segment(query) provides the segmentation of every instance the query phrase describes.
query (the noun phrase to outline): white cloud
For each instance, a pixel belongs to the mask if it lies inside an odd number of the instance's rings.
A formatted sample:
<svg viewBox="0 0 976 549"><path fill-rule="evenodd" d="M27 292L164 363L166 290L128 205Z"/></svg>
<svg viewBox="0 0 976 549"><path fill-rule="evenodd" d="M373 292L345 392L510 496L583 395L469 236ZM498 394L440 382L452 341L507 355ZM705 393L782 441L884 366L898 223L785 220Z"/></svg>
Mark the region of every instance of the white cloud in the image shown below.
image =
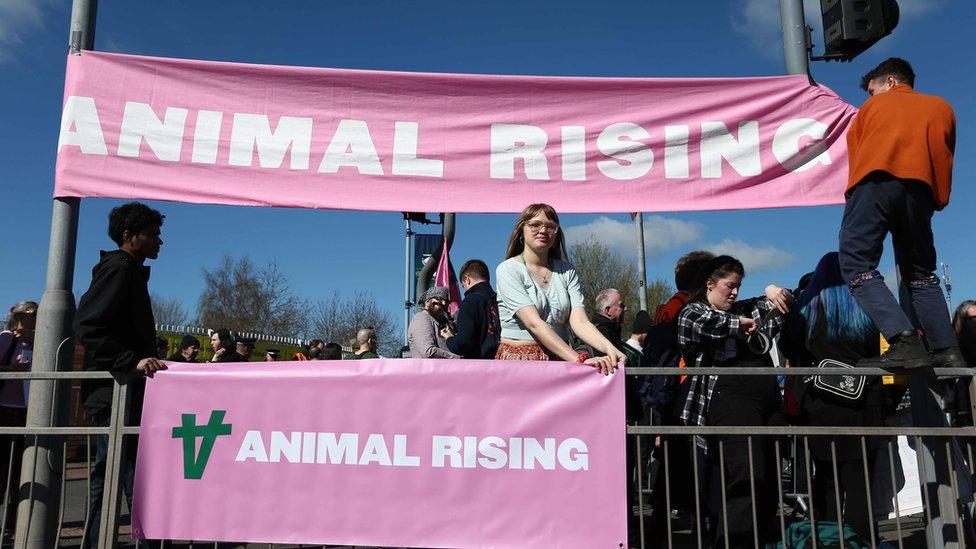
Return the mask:
<svg viewBox="0 0 976 549"><path fill-rule="evenodd" d="M901 16L906 17L910 17L927 14L940 9L943 7L944 2L940 0L898 0L898 4Z"/></svg>
<svg viewBox="0 0 976 549"><path fill-rule="evenodd" d="M755 246L738 239L725 239L719 243L705 244L702 248L717 254L726 254L734 257L742 262L747 273L771 270L786 266L796 260L796 256L770 245Z"/></svg>
<svg viewBox="0 0 976 549"><path fill-rule="evenodd" d="M735 3L737 10L731 17L731 24L734 31L747 39L752 47L765 57L772 59L783 59L782 25L779 4L779 0L745 0ZM807 25L814 27L813 35L815 43L817 34L822 26L819 0L804 0L804 15Z"/></svg>
<svg viewBox="0 0 976 549"><path fill-rule="evenodd" d="M649 256L669 249L690 244L700 240L705 232L705 226L697 222L685 221L658 215L644 216L645 249ZM634 222L614 220L604 215L589 223L565 228L568 246L574 242L587 239L592 237L606 244L611 248L630 256L636 256L636 231Z"/></svg>
<svg viewBox="0 0 976 549"><path fill-rule="evenodd" d="M26 38L34 31L44 28L44 11L47 6L53 4L55 0L1 0L0 5L0 63L8 62L17 57L19 48L25 47Z"/></svg>

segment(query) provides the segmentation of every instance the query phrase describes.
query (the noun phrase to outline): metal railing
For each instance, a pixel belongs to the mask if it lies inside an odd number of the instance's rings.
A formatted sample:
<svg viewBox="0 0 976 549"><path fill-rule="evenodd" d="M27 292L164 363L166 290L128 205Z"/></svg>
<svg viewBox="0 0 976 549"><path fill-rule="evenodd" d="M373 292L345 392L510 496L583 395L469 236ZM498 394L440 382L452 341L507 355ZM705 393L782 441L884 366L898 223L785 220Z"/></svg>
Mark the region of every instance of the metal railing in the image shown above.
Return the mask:
<svg viewBox="0 0 976 549"><path fill-rule="evenodd" d="M729 543L728 496L725 474L730 457L724 440L716 442L714 455L707 458L692 450L687 456L675 456L672 448L701 436L746 436L751 513L750 546L760 547L765 540L759 538L760 506L769 506L760 499L769 486L758 486L753 454L759 445L771 439L775 479L775 515L780 540L786 537L791 522L808 522L815 544L822 518L816 508L818 475L829 475L835 488L842 483L835 446L840 437L855 437L861 449L862 474L869 496L874 478L869 473L872 458L887 459L891 486L897 487L897 451L892 437L908 437L919 455L919 479L923 511L918 517L905 517L894 498L894 517L862 534L869 547L883 547L884 538L894 546L964 547L971 539L972 498L967 495L972 484L976 428L939 426L886 427L814 426L718 426L631 425L626 429L636 458L629 488L637 495L630 511L636 523L632 540L637 547L706 547L717 532ZM78 531L66 521L68 503L79 498L67 495L68 444L64 437L85 436L83 470L90 479L92 463L92 436L108 436L98 547L113 548L122 540L140 547L147 544L119 537L122 495L123 439L137 436L140 428L126 425L128 412L128 377L104 372L1 372L0 381L45 380L60 382L83 380L112 380L113 390L108 427L60 426L0 427L0 436L26 436L25 446L44 444L54 448L59 461L47 465L59 473L57 531L50 534L55 546L73 546L89 533L90 485L86 483L80 537L61 533ZM731 367L690 369L668 368L628 368L626 375L662 375L807 376L812 374L878 376L892 373L878 368L759 368ZM972 370L965 368L939 368L911 372L913 406L935 405L927 388L939 379L962 377L970 379L969 392L973 395ZM24 467L16 492L18 514L26 513L29 522L35 500L52 495L36 489L29 472L36 470L36 462ZM708 466L719 470L720 513L709 515L705 510L705 487L700 473ZM829 437L832 456L827 471L817 471L809 446L813 437ZM15 473L16 439L11 439L6 469L8 473L1 515L8 518L12 503L9 498ZM829 495L838 527L843 530L847 510L839 490ZM677 458L691 463L691 479L672 478ZM647 448L651 448L655 437L662 437L656 461L648 459ZM876 502L867 497L868 513L873 525L878 524ZM674 500L691 493L691 504L680 510ZM659 469L657 484L651 486L648 463ZM19 531L13 546L20 547L28 544ZM0 540L8 533L7 519L0 523ZM226 547L212 540L196 546ZM163 542L159 545L191 545L195 542ZM925 527L923 545L916 541L921 528ZM37 460L37 452L24 452L25 458ZM721 519L709 527L708 516ZM684 494L673 493L676 481ZM675 511L685 512L685 525ZM877 447L876 456L870 455L869 447Z"/></svg>

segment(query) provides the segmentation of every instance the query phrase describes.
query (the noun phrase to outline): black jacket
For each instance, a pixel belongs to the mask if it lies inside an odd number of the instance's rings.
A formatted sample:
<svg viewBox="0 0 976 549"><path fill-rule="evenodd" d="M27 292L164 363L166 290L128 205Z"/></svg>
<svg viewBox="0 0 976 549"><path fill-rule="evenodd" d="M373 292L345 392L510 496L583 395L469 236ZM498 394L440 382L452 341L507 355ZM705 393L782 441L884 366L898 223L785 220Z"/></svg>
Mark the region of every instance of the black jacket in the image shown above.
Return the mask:
<svg viewBox="0 0 976 549"><path fill-rule="evenodd" d="M74 321L74 334L85 349L84 370L89 371L107 371L130 374L142 359L156 356L155 341L155 326L148 288L150 268L140 264L129 254L120 250L101 252L101 259L92 270L92 282L87 292L81 297ZM86 411L96 422L107 419L112 396L112 383L108 381L85 381L81 388L81 398ZM130 384L131 398L130 420L136 424L140 419L145 379L134 376Z"/></svg>
<svg viewBox="0 0 976 549"><path fill-rule="evenodd" d="M494 359L499 345L501 329L496 294L487 281L476 284L466 291L457 313L456 324L458 333L446 341L448 349L452 352L468 359Z"/></svg>
<svg viewBox="0 0 976 549"><path fill-rule="evenodd" d="M625 378L625 404L627 421L631 423L639 422L644 414L640 399L636 377L628 374ZM622 340L621 331L621 325L598 313L594 313L592 322L599 332L623 353L625 344ZM605 354L594 349L593 356L601 356ZM636 367L640 364L627 364L627 366Z"/></svg>

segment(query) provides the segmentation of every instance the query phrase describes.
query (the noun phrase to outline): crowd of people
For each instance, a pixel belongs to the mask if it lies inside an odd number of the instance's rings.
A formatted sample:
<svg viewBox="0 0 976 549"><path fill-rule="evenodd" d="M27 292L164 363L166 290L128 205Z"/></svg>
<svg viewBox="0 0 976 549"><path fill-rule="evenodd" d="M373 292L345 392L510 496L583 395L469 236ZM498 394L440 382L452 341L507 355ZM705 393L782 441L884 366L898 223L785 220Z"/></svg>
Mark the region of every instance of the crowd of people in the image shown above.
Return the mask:
<svg viewBox="0 0 976 549"><path fill-rule="evenodd" d="M976 365L976 301L963 301L951 319L936 276L931 217L948 203L955 122L947 102L913 91L914 73L906 61L891 58L863 77L862 87L871 95L849 129L850 177L838 251L829 252L792 289L770 283L759 296L739 299L746 268L734 257L695 250L678 260L674 274L676 293L653 312L638 311L632 326L623 326L628 303L616 288L600 288L588 315L579 278L566 250L565 235L554 207L536 203L522 210L509 236L504 259L495 269L494 290L488 264L479 258L465 262L458 275L465 294L455 314L449 314L449 289L435 285L423 293L408 328L409 353L413 358L575 362L608 376L623 364L650 367L685 367L689 375L627 376L627 423L694 426L881 425L899 395L872 376L839 381L836 376L787 377L785 385L775 376L694 375L695 368L737 366L771 367L777 348L791 366L863 365L903 368ZM73 326L75 336L85 349L84 369L134 373L132 418L139 420L144 381L171 362L197 362L202 344L197 337L186 335L174 353L156 333L148 288L150 268L144 263L159 256L164 215L142 203L128 203L110 212L108 234L119 248L103 254L93 269L91 286L81 298ZM672 507L697 513L715 546L752 547L754 540L777 541L777 463L770 438L730 435L658 438L651 444L659 458L666 450L672 470L666 479L660 470L654 484L671 483ZM868 510L865 453L876 451L874 440L865 447L839 437L812 437L809 448L813 463L813 509L825 520L839 520L835 500L840 499L843 521L865 539L876 525ZM0 371L29 370L37 303L23 300L12 307L0 339ZM363 326L346 352L338 343L315 339L292 360L357 360L378 358L376 330ZM219 327L211 333L212 362L242 362L252 359L255 342ZM877 270L883 238L890 232L908 299L899 307ZM80 396L93 425L108 426L112 389L105 381L85 381ZM88 544L97 540L107 449L107 437L99 437L92 477ZM0 421L7 426L24 425L27 382L0 383ZM654 490L652 525L669 520L663 489ZM135 443L125 449L122 484L130 500ZM628 441L628 470L637 469L635 442ZM264 361L281 360L281 350L267 349ZM638 493L628 490L629 509ZM827 471L836 466L839 485ZM890 346L881 354L882 337Z"/></svg>

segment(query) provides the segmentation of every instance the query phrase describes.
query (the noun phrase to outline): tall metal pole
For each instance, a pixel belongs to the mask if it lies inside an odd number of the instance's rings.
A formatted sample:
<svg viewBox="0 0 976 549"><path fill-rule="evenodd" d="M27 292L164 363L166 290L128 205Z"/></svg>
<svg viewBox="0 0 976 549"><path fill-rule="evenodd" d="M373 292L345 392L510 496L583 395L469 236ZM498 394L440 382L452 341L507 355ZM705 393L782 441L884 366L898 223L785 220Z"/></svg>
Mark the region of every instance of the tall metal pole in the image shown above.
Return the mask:
<svg viewBox="0 0 976 549"><path fill-rule="evenodd" d="M32 368L36 372L48 372L70 367L74 349L70 337L75 304L72 290L80 200L76 198L58 198L53 201L51 232L46 283L39 307ZM19 494L30 494L19 502L15 535L15 547L41 549L53 547L57 533L61 472L55 464L60 464L60 443L54 436L27 437L23 456ZM73 0L69 33L70 52L74 54L93 48L97 0ZM26 423L28 427L51 427L55 420L55 381L33 381L30 385Z"/></svg>
<svg viewBox="0 0 976 549"><path fill-rule="evenodd" d="M780 6L784 51L787 73L791 75L809 74L808 65L807 33L803 10L803 0L780 0Z"/></svg>
<svg viewBox="0 0 976 549"><path fill-rule="evenodd" d="M412 267L411 254L411 242L413 234L408 212L404 212L405 230L405 267L404 290L404 307L403 340L403 346L408 345L408 328L410 320L410 313L412 301L411 298L410 286L411 280L414 276Z"/></svg>
<svg viewBox="0 0 976 549"><path fill-rule="evenodd" d="M635 220L637 235L637 246L639 279L639 296L640 310L647 311L647 278L645 260L645 249L644 234L643 213L636 213Z"/></svg>

